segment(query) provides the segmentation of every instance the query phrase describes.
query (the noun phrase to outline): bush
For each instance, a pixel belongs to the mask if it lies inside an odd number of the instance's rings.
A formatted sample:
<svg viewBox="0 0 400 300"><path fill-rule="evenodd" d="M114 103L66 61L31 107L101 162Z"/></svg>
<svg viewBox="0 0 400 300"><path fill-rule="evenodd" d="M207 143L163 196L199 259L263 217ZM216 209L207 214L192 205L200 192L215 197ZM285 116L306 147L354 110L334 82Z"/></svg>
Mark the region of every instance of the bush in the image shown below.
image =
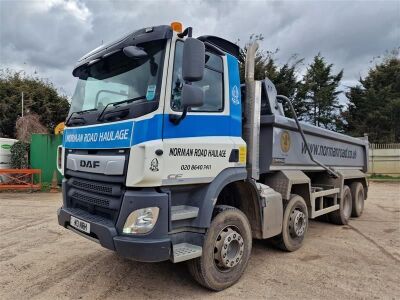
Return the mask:
<svg viewBox="0 0 400 300"><path fill-rule="evenodd" d="M11 154L11 168L16 169L24 169L29 168L29 144L24 142L19 141L12 145L10 150Z"/></svg>
<svg viewBox="0 0 400 300"><path fill-rule="evenodd" d="M26 114L30 113L38 115L40 123L46 127L49 132L52 132L57 124L64 121L67 116L69 110L69 106L68 98L64 95L60 95L59 92L52 83L45 79L8 69L0 69L0 137L16 138L16 130L15 125L18 118L21 114L21 93L24 92L24 106ZM4 65L0 62L0 68Z"/></svg>
<svg viewBox="0 0 400 300"><path fill-rule="evenodd" d="M40 122L39 116L35 114L28 114L27 116L21 117L16 121L16 125L17 139L23 142L28 143L31 141L31 135L34 134L44 134L48 133L47 128L43 126Z"/></svg>

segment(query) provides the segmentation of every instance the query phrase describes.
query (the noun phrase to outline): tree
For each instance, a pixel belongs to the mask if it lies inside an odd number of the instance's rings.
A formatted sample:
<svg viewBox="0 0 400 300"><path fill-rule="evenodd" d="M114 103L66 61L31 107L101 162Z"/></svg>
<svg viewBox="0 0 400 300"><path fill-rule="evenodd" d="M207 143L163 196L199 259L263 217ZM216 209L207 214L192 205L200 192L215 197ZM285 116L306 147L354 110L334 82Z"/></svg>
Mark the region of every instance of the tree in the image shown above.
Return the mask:
<svg viewBox="0 0 400 300"><path fill-rule="evenodd" d="M347 109L343 114L346 124L346 132L354 136L362 136L367 132L370 142L377 143L396 143L400 142L400 60L397 52L393 52L392 55L387 56L379 63L370 69L366 77L359 80L360 84L354 87L350 88L346 95L349 101Z"/></svg>
<svg viewBox="0 0 400 300"><path fill-rule="evenodd" d="M15 126L17 120L21 113L21 93L24 92L24 104L26 113L30 112L39 115L41 123L45 125L52 132L54 128L59 122L65 121L69 108L69 104L67 98L58 94L56 88L49 81L36 77L26 76L20 72L8 70L2 70L0 73L0 136L14 138L16 133Z"/></svg>
<svg viewBox="0 0 400 300"><path fill-rule="evenodd" d="M343 74L343 70L336 74L332 74L332 70L333 64L327 64L324 57L319 54L314 57L313 61L308 67L298 91L297 98L303 99L307 113L304 119L316 126L322 127L333 130L336 130L339 125L340 118L339 117L342 107L339 102L338 95L342 92L337 90Z"/></svg>
<svg viewBox="0 0 400 300"><path fill-rule="evenodd" d="M298 59L296 55L292 55L288 61L281 67L278 66L274 57L279 52L279 48L272 51L268 51L260 49L256 52L255 63L255 80L264 80L267 76L274 84L278 93L287 96L292 102L296 112L300 118L300 120L305 111L305 107L302 101L300 101L296 96L299 83L297 76L297 68L303 61L303 59ZM240 64L240 76L242 84L245 80L245 58L249 44L256 41L261 41L265 38L260 34L258 35L252 34L244 47L240 51L240 56L239 60ZM284 104L285 115L291 117L292 114L288 107Z"/></svg>
<svg viewBox="0 0 400 300"><path fill-rule="evenodd" d="M299 97L298 91L301 84L298 78L297 73L297 67L303 60L297 60L291 64L289 62L285 63L279 70L276 75L275 78L271 79L274 83L276 87L278 94L287 96L291 101L297 116L298 116L299 120L303 120L305 115L307 111L304 100ZM289 117L293 117L292 112L289 107L285 102L283 105L285 116ZM295 58L295 56L292 57Z"/></svg>

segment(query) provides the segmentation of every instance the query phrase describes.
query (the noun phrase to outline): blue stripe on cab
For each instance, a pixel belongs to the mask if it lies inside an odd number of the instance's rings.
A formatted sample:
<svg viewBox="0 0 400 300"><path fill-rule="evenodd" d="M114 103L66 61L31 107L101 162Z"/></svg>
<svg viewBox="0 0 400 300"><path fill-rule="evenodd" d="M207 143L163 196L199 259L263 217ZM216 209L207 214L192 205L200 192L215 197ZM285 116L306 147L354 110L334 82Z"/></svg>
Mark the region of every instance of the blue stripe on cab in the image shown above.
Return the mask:
<svg viewBox="0 0 400 300"><path fill-rule="evenodd" d="M229 91L230 107L231 125L230 123L231 131L231 136L242 136L242 119L241 98L240 81L238 60L234 56L227 54L227 58L229 83Z"/></svg>
<svg viewBox="0 0 400 300"><path fill-rule="evenodd" d="M153 117L148 119L137 121L135 123L134 132L131 144L132 145L140 144L141 143L152 140L162 139L162 131L163 121L162 114L158 114L153 116Z"/></svg>
<svg viewBox="0 0 400 300"><path fill-rule="evenodd" d="M165 115L163 120L163 115L160 114L144 120L128 122L118 122L95 126L71 128L67 128L64 133L63 144L64 148L77 149L102 149L127 148L148 141L162 139L162 126L164 120L164 139L193 137L212 136L231 136L231 117L227 115L188 115L179 125L175 125L169 121L169 115ZM121 131L123 135L117 136ZM133 127L133 136L132 133L132 125Z"/></svg>
<svg viewBox="0 0 400 300"><path fill-rule="evenodd" d="M131 143L131 139L134 122L133 121L127 122L120 122L104 124L105 125L82 127L72 127L64 129L63 141L63 145L65 148L76 149L101 149L124 148L129 148Z"/></svg>

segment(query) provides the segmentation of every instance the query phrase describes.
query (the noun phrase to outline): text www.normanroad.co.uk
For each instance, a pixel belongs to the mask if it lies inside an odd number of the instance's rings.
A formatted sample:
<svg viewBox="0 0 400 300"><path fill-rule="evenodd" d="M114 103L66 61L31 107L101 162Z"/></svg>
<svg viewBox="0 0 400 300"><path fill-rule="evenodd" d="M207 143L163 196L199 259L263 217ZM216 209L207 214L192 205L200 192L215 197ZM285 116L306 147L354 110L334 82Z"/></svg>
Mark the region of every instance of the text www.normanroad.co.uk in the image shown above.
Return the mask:
<svg viewBox="0 0 400 300"><path fill-rule="evenodd" d="M311 144L309 143L308 145L312 154L314 155L321 156L337 157L344 158L355 159L357 156L357 152L355 149L353 150L348 149L329 146L316 144ZM306 147L304 143L302 143L302 153L306 155L307 151Z"/></svg>

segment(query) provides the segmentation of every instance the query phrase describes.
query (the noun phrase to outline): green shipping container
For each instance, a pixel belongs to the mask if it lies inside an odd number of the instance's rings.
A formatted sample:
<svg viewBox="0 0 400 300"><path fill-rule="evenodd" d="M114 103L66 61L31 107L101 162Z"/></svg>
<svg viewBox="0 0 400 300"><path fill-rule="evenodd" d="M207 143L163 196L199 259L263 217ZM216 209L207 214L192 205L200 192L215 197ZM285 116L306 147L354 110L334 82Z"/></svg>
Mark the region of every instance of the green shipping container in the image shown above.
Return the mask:
<svg viewBox="0 0 400 300"><path fill-rule="evenodd" d="M57 150L58 146L62 144L62 135L42 134L33 134L31 138L30 151L30 164L33 169L42 169L42 183L51 183L52 181L54 171L56 171L58 184L60 184L62 179L62 175L57 171L56 163L57 165Z"/></svg>

